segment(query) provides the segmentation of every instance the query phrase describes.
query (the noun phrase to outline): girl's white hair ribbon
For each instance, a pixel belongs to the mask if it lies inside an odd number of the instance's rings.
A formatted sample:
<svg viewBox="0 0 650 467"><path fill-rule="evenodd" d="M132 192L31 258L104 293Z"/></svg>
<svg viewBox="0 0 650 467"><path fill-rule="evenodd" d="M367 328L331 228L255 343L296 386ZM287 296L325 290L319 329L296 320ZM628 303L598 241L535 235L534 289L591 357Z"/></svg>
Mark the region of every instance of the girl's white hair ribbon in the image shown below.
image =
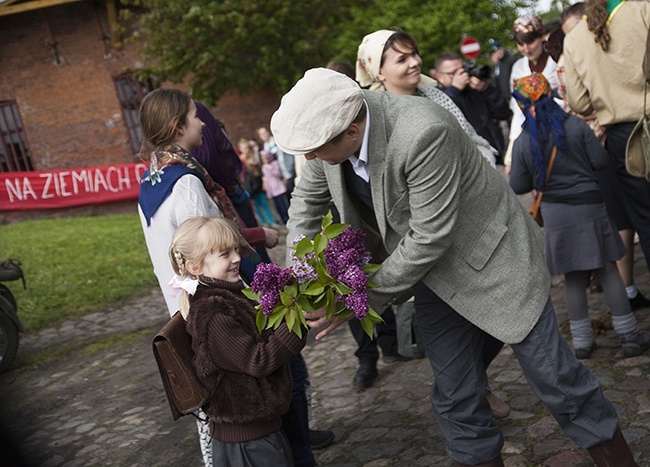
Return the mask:
<svg viewBox="0 0 650 467"><path fill-rule="evenodd" d="M188 294L193 295L196 291L199 282L198 279L182 278L178 275L175 274L169 282L168 287L171 294L175 297L179 294L181 289L186 291Z"/></svg>

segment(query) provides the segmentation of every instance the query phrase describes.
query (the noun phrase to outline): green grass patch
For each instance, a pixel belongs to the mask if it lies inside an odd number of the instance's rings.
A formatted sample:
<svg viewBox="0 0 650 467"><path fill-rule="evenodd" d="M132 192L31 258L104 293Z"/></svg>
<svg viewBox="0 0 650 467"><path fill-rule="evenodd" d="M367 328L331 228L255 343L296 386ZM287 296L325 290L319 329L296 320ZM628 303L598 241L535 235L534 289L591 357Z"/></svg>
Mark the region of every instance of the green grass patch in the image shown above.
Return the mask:
<svg viewBox="0 0 650 467"><path fill-rule="evenodd" d="M24 291L19 281L4 283L10 288L18 304L19 316L28 332L56 326L67 319L75 319L85 314L99 311L111 304L149 291L157 285L146 247L138 215L129 214L22 221L18 223L0 226L1 261L7 258L16 258L21 261L28 288Z"/></svg>
<svg viewBox="0 0 650 467"><path fill-rule="evenodd" d="M153 330L149 329L142 329L131 333L118 334L106 337L103 337L84 347L83 352L90 354L94 354L98 352L103 352L114 351L117 346L123 343L138 340L144 337L148 337L152 339L157 331L157 329Z"/></svg>

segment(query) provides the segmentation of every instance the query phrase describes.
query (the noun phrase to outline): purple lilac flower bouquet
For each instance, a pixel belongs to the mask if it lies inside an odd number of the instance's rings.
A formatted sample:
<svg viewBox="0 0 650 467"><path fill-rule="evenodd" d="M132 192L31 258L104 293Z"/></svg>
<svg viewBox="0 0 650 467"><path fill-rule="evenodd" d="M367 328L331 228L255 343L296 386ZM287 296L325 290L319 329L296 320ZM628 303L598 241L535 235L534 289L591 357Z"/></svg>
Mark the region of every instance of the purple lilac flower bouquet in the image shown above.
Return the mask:
<svg viewBox="0 0 650 467"><path fill-rule="evenodd" d="M380 265L370 263L370 255L363 242L365 235L363 231L341 224L332 224L332 215L329 211L323 219L321 232L312 240L300 236L294 240L291 255L292 265L284 269L273 263L258 265L250 288L243 291L248 298L259 301L256 323L259 330L271 328L276 329L284 320L290 330L301 336L306 322L303 312L312 312L325 306L327 318L333 316L349 317L353 315L359 320L365 332L372 338L375 323L384 321L369 305L367 289L379 286L368 279L368 275L378 270Z"/></svg>

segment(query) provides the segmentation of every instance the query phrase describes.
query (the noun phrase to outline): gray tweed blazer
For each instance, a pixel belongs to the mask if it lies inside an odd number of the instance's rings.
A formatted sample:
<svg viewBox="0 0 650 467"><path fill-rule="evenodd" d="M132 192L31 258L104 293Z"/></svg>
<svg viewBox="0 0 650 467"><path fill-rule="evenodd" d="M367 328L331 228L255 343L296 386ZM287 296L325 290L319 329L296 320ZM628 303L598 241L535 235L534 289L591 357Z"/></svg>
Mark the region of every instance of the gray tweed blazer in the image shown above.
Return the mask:
<svg viewBox="0 0 650 467"><path fill-rule="evenodd" d="M291 200L288 240L289 244L299 233L312 238L320 229L321 219L332 199L341 215L341 221L366 230L371 239L382 242L389 255L372 279L382 286L370 291L371 306L378 311L384 310L420 279L467 320L506 343L517 343L524 339L536 323L549 296L550 278L545 263L543 232L519 202L503 177L487 163L450 113L427 98L363 91L369 110L369 162L370 184L378 230L371 229L364 221L346 189L342 166L331 166L317 159L307 162Z"/></svg>

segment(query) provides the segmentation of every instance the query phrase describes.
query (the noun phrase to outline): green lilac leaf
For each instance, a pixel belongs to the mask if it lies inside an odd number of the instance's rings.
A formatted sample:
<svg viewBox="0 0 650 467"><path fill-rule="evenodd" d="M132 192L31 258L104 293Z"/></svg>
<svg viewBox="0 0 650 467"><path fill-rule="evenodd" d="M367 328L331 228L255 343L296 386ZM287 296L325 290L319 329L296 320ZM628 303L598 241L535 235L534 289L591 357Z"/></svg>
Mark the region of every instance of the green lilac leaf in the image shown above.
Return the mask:
<svg viewBox="0 0 650 467"><path fill-rule="evenodd" d="M260 296L260 294L253 292L252 289L248 288L242 290L242 293L248 298L255 301L259 300Z"/></svg>
<svg viewBox="0 0 650 467"><path fill-rule="evenodd" d="M286 314L286 309L281 307L278 307L269 317L269 321L268 326L273 328L276 329L282 321Z"/></svg>
<svg viewBox="0 0 650 467"><path fill-rule="evenodd" d="M259 332L261 333L266 327L267 320L267 316L263 314L264 313L260 310L259 310L256 316L256 324Z"/></svg>
<svg viewBox="0 0 650 467"><path fill-rule="evenodd" d="M323 285L316 283L310 287L303 292L303 294L312 296L321 295L325 289Z"/></svg>
<svg viewBox="0 0 650 467"><path fill-rule="evenodd" d="M340 234L342 233L346 226L345 224L333 224L324 229L323 234L323 235L329 239L332 239L336 237Z"/></svg>
<svg viewBox="0 0 650 467"><path fill-rule="evenodd" d="M289 306L293 303L294 297L282 291L279 292L281 302L283 305L288 307Z"/></svg>
<svg viewBox="0 0 650 467"><path fill-rule="evenodd" d="M368 336L372 339L374 338L374 325L372 321L364 318L360 322L364 331L365 331Z"/></svg>
<svg viewBox="0 0 650 467"><path fill-rule="evenodd" d="M303 296L297 296L296 301L301 310L308 312L312 312L316 310L315 309L307 298Z"/></svg>
<svg viewBox="0 0 650 467"><path fill-rule="evenodd" d="M336 291L341 295L346 295L351 293L355 290L351 288L342 283L335 284Z"/></svg>
<svg viewBox="0 0 650 467"><path fill-rule="evenodd" d="M312 242L308 239L304 238L296 245L295 246L296 251L295 255L300 258L303 258L305 255L314 251Z"/></svg>
<svg viewBox="0 0 650 467"><path fill-rule="evenodd" d="M327 245L328 241L327 237L321 234L317 234L314 239L314 251L316 255L321 255L325 249Z"/></svg>
<svg viewBox="0 0 650 467"><path fill-rule="evenodd" d="M323 217L321 225L323 231L332 223L333 219L333 215L331 210L328 210L327 214Z"/></svg>
<svg viewBox="0 0 650 467"><path fill-rule="evenodd" d="M365 273L370 274L371 274L379 270L382 264L368 263L362 267L362 269Z"/></svg>

